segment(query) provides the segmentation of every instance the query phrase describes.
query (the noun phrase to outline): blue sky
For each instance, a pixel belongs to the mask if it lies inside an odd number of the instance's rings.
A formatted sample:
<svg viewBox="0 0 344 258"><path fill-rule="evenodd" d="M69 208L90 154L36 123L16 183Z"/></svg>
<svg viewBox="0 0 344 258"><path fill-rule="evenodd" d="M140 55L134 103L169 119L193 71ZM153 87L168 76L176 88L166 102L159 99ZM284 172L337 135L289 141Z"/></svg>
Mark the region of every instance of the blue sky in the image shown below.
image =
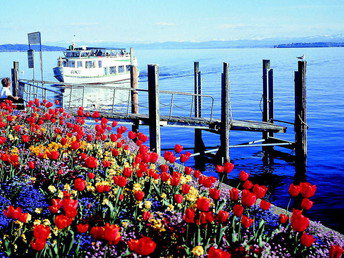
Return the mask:
<svg viewBox="0 0 344 258"><path fill-rule="evenodd" d="M244 0L240 1L226 0L116 0L109 1L103 0L68 0L0 0L1 11L0 26L0 44L11 43L27 43L27 32L41 31L43 43L56 42L71 42L76 34L76 41L99 42L113 41L118 42L150 42L183 41L233 40L242 39L257 39L281 37L293 37L323 35L344 35L344 0Z"/></svg>

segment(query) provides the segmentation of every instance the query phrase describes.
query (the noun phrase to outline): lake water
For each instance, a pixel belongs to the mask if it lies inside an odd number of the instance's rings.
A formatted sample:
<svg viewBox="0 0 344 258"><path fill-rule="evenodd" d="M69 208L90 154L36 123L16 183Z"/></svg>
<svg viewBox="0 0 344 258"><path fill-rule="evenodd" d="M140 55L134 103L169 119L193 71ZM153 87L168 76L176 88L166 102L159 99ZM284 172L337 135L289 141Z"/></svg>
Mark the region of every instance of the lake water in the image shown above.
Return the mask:
<svg viewBox="0 0 344 258"><path fill-rule="evenodd" d="M220 116L220 102L222 62L230 62L231 101L234 119L252 120L261 120L262 71L262 59L271 59L271 66L274 70L274 89L275 119L293 122L294 118L294 71L298 69L296 56L306 55L307 63L307 112L309 129L308 134L308 154L307 181L317 185L317 193L312 199L315 203L307 215L311 218L339 231L344 233L344 224L341 220L344 216L344 129L344 48L270 49L254 49L237 49L167 50L163 49L153 50L146 50L134 49L139 61L140 77L140 88L147 88L147 64L159 64L160 74L160 89L188 92L193 92L193 61L199 61L202 74L203 94L212 95L215 99L215 118ZM231 158L237 169L230 174L230 178L235 178L240 170L244 170L263 179L263 182L270 182L272 191L271 198L273 203L285 208L289 198L287 192L289 184L293 182L295 167L290 163L276 159L273 165L267 166L263 165L261 147L231 149ZM10 76L10 69L13 65L13 61L20 61L21 78L32 79L32 72L27 67L27 58L26 53L0 53L0 77ZM173 147L177 143L191 148L193 144L193 130L188 129L162 128L162 136L163 148ZM52 67L56 65L56 61L60 53L56 52L43 52L44 79L54 81ZM231 131L231 145L254 140L261 139L261 133ZM219 144L219 136L204 132L204 139L206 146L215 146ZM276 134L279 138L294 141L293 126L289 126L286 134ZM214 173L214 168L211 164L206 166L206 173L210 174ZM176 113L184 113L186 108L179 104ZM40 78L39 69L36 69L36 78ZM36 65L40 63L36 52ZM143 132L148 132L147 128L142 128ZM188 165L194 165L191 160ZM205 109L209 108L205 103Z"/></svg>

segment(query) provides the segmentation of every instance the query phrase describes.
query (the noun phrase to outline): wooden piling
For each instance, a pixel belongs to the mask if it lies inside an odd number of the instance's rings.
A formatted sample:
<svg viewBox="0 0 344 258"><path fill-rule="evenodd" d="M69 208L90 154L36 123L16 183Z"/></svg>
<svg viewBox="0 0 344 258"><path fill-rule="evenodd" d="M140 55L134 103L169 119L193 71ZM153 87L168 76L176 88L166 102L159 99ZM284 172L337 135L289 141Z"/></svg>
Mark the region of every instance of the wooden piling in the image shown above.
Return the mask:
<svg viewBox="0 0 344 258"><path fill-rule="evenodd" d="M270 60L263 60L263 69L262 73L263 83L263 94L262 98L263 102L262 119L263 122L268 122L272 123L274 114L273 113L273 69L270 68ZM264 153L266 158L271 156L270 152L274 149L272 145L268 147L264 147L262 148L265 153ZM269 138L274 136L272 132L264 132L263 131L262 136L266 143L269 139ZM270 158L267 159L270 160Z"/></svg>
<svg viewBox="0 0 344 258"><path fill-rule="evenodd" d="M138 87L138 70L136 66L132 65L131 64L130 74L131 92L131 110L132 114L138 114L139 112L139 104L138 93L135 89L139 88ZM139 128L139 124L138 123L134 123L132 126L132 131L137 132L138 132Z"/></svg>
<svg viewBox="0 0 344 258"><path fill-rule="evenodd" d="M221 117L220 140L220 147L216 155L216 162L219 163L229 162L230 160L230 153L229 149L230 137L230 129L231 127L229 119L229 105L230 101L229 90L229 64L227 63L223 63L222 83L221 98Z"/></svg>
<svg viewBox="0 0 344 258"><path fill-rule="evenodd" d="M295 71L295 121L294 125L295 137L295 148L296 162L298 167L305 167L307 162L307 131L308 129L306 111L306 67L307 61L298 61L298 71Z"/></svg>
<svg viewBox="0 0 344 258"><path fill-rule="evenodd" d="M18 78L19 66L19 62L15 61L13 63L13 68L11 69L12 83L12 95L14 96L18 96L19 87Z"/></svg>
<svg viewBox="0 0 344 258"><path fill-rule="evenodd" d="M158 153L159 155L161 152L161 145L160 122L160 107L159 86L158 82L159 76L159 69L158 65L148 65L148 81L149 115L149 122L150 144L150 150Z"/></svg>
<svg viewBox="0 0 344 258"><path fill-rule="evenodd" d="M202 137L202 130L200 129L195 129L194 132L194 153L201 153L201 155L195 156L195 165L198 169L204 166L204 156L205 146ZM198 94L201 95L202 93L201 73L199 70L199 62L194 62L194 94ZM195 101L194 99L195 107L195 117L199 118L200 117L202 116L202 100L201 96L195 96Z"/></svg>

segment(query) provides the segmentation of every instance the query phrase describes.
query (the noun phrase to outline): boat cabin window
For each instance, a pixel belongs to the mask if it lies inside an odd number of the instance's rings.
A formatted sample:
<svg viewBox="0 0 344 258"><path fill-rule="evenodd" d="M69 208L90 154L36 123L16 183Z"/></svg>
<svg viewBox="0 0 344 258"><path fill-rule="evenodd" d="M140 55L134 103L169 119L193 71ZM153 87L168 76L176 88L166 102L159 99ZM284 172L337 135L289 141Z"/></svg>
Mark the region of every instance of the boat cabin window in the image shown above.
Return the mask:
<svg viewBox="0 0 344 258"><path fill-rule="evenodd" d="M87 52L81 52L81 57L87 57L89 53Z"/></svg>
<svg viewBox="0 0 344 258"><path fill-rule="evenodd" d="M77 67L82 67L82 61L77 61Z"/></svg>
<svg viewBox="0 0 344 258"><path fill-rule="evenodd" d="M98 67L101 68L102 68L102 61L99 60L98 63Z"/></svg>
<svg viewBox="0 0 344 258"><path fill-rule="evenodd" d="M95 67L94 62L95 61L86 61L85 64L85 68L94 68Z"/></svg>
<svg viewBox="0 0 344 258"><path fill-rule="evenodd" d="M68 57L79 57L80 56L80 52L66 52L65 56Z"/></svg>
<svg viewBox="0 0 344 258"><path fill-rule="evenodd" d="M68 63L68 67L72 67L73 69L75 66L75 61L68 61L67 65Z"/></svg>
<svg viewBox="0 0 344 258"><path fill-rule="evenodd" d="M124 66L118 66L118 73L124 73Z"/></svg>
<svg viewBox="0 0 344 258"><path fill-rule="evenodd" d="M116 74L116 66L112 66L114 67L110 67L110 74Z"/></svg>
<svg viewBox="0 0 344 258"><path fill-rule="evenodd" d="M131 71L131 65L126 65L126 71L129 72Z"/></svg>

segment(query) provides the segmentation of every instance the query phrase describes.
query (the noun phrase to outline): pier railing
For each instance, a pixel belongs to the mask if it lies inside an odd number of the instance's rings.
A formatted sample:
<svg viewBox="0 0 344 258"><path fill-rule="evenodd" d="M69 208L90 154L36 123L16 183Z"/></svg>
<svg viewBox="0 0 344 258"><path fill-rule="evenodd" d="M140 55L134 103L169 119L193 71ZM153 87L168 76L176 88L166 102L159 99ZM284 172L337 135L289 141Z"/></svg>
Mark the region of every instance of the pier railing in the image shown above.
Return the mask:
<svg viewBox="0 0 344 258"><path fill-rule="evenodd" d="M41 81L19 80L19 85L25 100L32 100L36 98L40 100L44 99L51 101L59 99L63 107L69 110L75 109L81 106L88 109L113 113L122 113L127 115L132 114L132 105L138 105L141 114L148 114L149 110L149 106L148 102L149 96L149 89L131 88L128 83L106 85L106 84L93 85L77 84L58 84L46 81ZM204 95L184 92L159 90L161 114L170 117L175 116L194 117L194 111L197 104L197 100L202 99L203 105L207 107L202 114L203 118L212 121L214 117L214 97L209 95ZM140 97L140 101L133 103L132 98L133 93L138 93Z"/></svg>

